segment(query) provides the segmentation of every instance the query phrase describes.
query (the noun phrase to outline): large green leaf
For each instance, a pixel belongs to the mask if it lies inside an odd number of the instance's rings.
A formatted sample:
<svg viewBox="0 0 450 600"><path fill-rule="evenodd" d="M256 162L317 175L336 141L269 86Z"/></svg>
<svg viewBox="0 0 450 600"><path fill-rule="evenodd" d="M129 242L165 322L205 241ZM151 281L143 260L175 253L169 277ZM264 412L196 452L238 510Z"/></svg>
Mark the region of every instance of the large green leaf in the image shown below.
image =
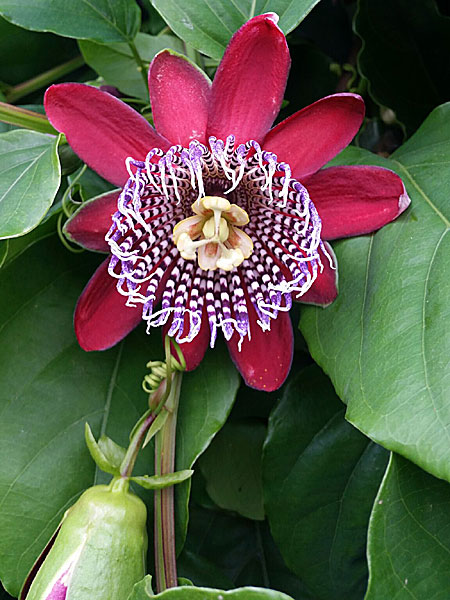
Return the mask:
<svg viewBox="0 0 450 600"><path fill-rule="evenodd" d="M74 255L65 251L55 236L36 243L10 261L0 274L0 413L0 454L4 457L0 469L0 577L9 592L16 596L29 569L55 529L63 513L86 487L104 480L103 475L96 469L84 443L84 422L89 422L96 437L105 432L119 443L126 444L130 428L146 408L147 398L140 385L147 360L159 357L159 349L152 348L151 340L159 341L159 336L148 337L141 331L129 336L125 343L107 352L87 354L79 348L73 332L72 315L77 297L95 265L88 254ZM147 466L141 462L135 470L136 474L144 474Z"/></svg>
<svg viewBox="0 0 450 600"><path fill-rule="evenodd" d="M55 136L24 130L17 130L1 134L0 139L0 239L23 235L38 225L50 207L59 188L61 176L60 167L57 151L58 140Z"/></svg>
<svg viewBox="0 0 450 600"><path fill-rule="evenodd" d="M206 488L207 492L216 505L228 510L234 511L245 517L258 520L264 520L264 513L261 474L262 448L266 433L266 426L260 420L246 420L244 421L227 423L218 434L205 454L201 457L199 464L206 481Z"/></svg>
<svg viewBox="0 0 450 600"><path fill-rule="evenodd" d="M64 0L0 0L0 14L9 21L26 29L37 31L52 32L62 36L74 38L87 39L105 43L111 42L130 41L135 37L140 25L140 12L135 0L80 0L68 2Z"/></svg>
<svg viewBox="0 0 450 600"><path fill-rule="evenodd" d="M285 389L281 401L271 414L268 438L264 447L263 476L266 509L274 538L288 566L313 589L321 600L361 600L367 583L367 569L365 555L367 527L372 506L387 460L387 451L374 444L344 420L344 410L329 381L316 365L299 371Z"/></svg>
<svg viewBox="0 0 450 600"><path fill-rule="evenodd" d="M2 587L0 583L0 599L3 600L11 600L12 596L11 596L4 590L3 585Z"/></svg>
<svg viewBox="0 0 450 600"><path fill-rule="evenodd" d="M415 135L388 160L357 149L344 152L337 162L377 164L395 170L403 179L412 200L412 206L395 222L373 235L346 240L335 244L340 276L339 297L328 309L308 308L303 309L300 324L313 356L330 377L340 398L348 404L346 418L375 441L403 455L439 477L450 479L450 406L448 393L450 378L450 279L448 258L450 250L449 222L450 168L450 104L445 104L434 111Z"/></svg>
<svg viewBox="0 0 450 600"><path fill-rule="evenodd" d="M79 41L80 49L87 64L93 68L109 84L116 87L125 94L148 101L148 90L130 47L124 43L105 45L87 41ZM135 44L141 59L148 64L158 52L166 48L172 49L178 52L183 52L183 44L178 38L168 35L153 36L140 32L136 37Z"/></svg>
<svg viewBox="0 0 450 600"><path fill-rule="evenodd" d="M239 376L229 357L224 344L220 344L212 351L208 352L201 364L195 371L184 375L179 406L177 426L176 470L191 469L197 459L206 449L215 435L222 427L233 405L239 384ZM191 479L175 487L175 506L176 516L177 545L180 550L185 539L188 523L188 504L191 485Z"/></svg>
<svg viewBox="0 0 450 600"><path fill-rule="evenodd" d="M450 55L450 18L439 14L435 0L360 0L355 20L355 28L363 43L358 60L359 67L363 75L368 79L370 92L376 101L393 109L401 122L405 124L408 132L413 132L434 107L447 100L450 95L450 65L448 61L442 61L440 57Z"/></svg>
<svg viewBox="0 0 450 600"><path fill-rule="evenodd" d="M319 0L255 0L243 0L237 3L232 0L191 0L187 3L183 0L152 0L152 4L156 8L173 31L182 39L203 53L216 59L220 59L231 37L251 16L271 12L276 12L280 16L279 26L286 34L296 27L305 16L309 13Z"/></svg>
<svg viewBox="0 0 450 600"><path fill-rule="evenodd" d="M178 561L180 575L188 578L198 585L210 585L208 578L212 573L220 574L221 578L216 580L214 586L222 586L226 589L233 587L248 586L262 586L280 590L299 600L317 600L316 596L310 594L303 582L287 568L271 536L267 523L244 518L217 510L204 509L194 506L191 511L191 516L186 545ZM231 585L219 581L231 581Z"/></svg>
<svg viewBox="0 0 450 600"><path fill-rule="evenodd" d="M450 597L450 485L429 475L408 461L393 454L390 463L376 500L370 523L368 547L370 570L369 587L366 600L384 600L388 599L405 600L445 600Z"/></svg>
<svg viewBox="0 0 450 600"><path fill-rule="evenodd" d="M74 57L78 54L76 42L70 39L59 37L49 34L28 31L11 24L0 16L0 55L2 59L0 63L0 81L12 85L16 85Z"/></svg>
<svg viewBox="0 0 450 600"><path fill-rule="evenodd" d="M129 596L128 600L147 600L152 597L156 600L168 600L172 599L177 600L221 600L225 599L236 600L292 600L290 597L282 593L267 589L259 588L243 588L227 591L209 588L199 588L191 586L182 586L170 589L155 595L152 590L151 585L151 578L148 576L136 585L133 593Z"/></svg>

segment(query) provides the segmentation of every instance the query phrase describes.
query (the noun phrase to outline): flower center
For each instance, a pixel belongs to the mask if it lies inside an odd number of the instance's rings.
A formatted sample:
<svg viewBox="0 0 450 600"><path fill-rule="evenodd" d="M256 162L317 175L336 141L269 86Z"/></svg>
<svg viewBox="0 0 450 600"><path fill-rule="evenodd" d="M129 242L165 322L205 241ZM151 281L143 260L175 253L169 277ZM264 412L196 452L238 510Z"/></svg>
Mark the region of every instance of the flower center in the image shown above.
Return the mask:
<svg viewBox="0 0 450 600"><path fill-rule="evenodd" d="M198 265L204 271L220 269L229 271L238 266L252 254L253 244L251 238L239 228L247 224L249 220L247 212L235 204L231 204L227 199L219 196L205 196L196 200L192 205L192 210L196 214L181 221L175 225L173 232L173 240L183 258L187 260L198 260Z"/></svg>
<svg viewBox="0 0 450 600"><path fill-rule="evenodd" d="M126 304L135 307L142 303L142 317L147 323L147 330L170 322L168 333L180 343L192 341L200 331L203 320L207 319L211 333L210 344L214 346L219 328L228 341L235 331L240 339L251 336L251 316L255 311L258 325L264 330L270 329L271 321L291 307L293 294L298 297L306 293L323 268L321 256L332 260L320 238L321 221L305 187L292 176L290 166L252 140L235 146L235 136L229 135L224 141L210 136L207 146L193 139L187 148L177 144L165 152L157 148L150 149L144 161L127 158L126 163L130 176L119 198L112 226L106 237L112 253L108 271L117 281L117 292L127 297Z"/></svg>

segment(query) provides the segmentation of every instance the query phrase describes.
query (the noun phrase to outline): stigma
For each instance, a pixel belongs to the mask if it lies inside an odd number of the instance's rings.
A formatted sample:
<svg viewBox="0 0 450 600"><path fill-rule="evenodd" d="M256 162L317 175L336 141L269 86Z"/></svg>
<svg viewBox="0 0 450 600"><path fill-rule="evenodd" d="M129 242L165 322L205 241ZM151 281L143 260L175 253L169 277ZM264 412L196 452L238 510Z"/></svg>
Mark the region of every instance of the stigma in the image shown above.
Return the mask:
<svg viewBox="0 0 450 600"><path fill-rule="evenodd" d="M196 200L192 205L193 215L177 223L173 231L173 240L184 260L197 260L199 267L204 271L220 269L224 271L231 271L252 255L253 243L250 237L239 228L249 223L249 217L245 210L221 196L205 196Z"/></svg>

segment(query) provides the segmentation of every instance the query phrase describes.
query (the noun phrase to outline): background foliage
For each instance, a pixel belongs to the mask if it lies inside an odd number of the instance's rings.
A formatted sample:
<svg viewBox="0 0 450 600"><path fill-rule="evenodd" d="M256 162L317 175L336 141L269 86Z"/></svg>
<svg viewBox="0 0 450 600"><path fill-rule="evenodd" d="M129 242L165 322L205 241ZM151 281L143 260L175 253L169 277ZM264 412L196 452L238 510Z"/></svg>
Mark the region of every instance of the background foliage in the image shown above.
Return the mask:
<svg viewBox="0 0 450 600"><path fill-rule="evenodd" d="M446 0L247 0L237 3L230 0L123 0L68 3L62 0L0 0L0 99L42 113L43 90L53 81L79 81L111 86L149 119L151 112L141 71L161 48L170 47L189 56L212 76L230 36L253 14L276 11L290 47L293 62L281 119L328 93L349 90L364 95L368 115L353 145L334 160L335 164L375 164L395 170L403 179L413 203L402 217L376 234L334 243L339 263L340 295L328 309L308 307L291 311L295 326L300 322L291 374L280 392L268 394L245 388L222 346L209 353L200 368L184 377L179 418L177 469L195 468L193 479L176 487L179 574L198 585L227 590L243 586L262 586L282 593L241 591L228 594L237 600L279 599L284 592L297 600L375 600L398 599L439 600L450 597L450 376L449 293L450 103L449 75L450 11ZM63 217L62 199L68 187L74 200L83 202L111 188L89 169L77 180L81 163L42 120L35 119L33 132L0 122L0 477L0 579L10 595L16 597L28 571L67 508L88 485L108 479L95 468L83 441L84 422L88 420L96 437L105 432L121 445L148 401L140 386L147 360L163 358L159 335L147 336L141 327L113 350L88 355L79 348L71 326L74 304L100 256L68 251L56 234ZM215 593L182 589L161 596L217 598ZM136 472L151 473L151 448L141 454ZM150 597L148 578L135 587L133 600ZM151 492L136 490L152 508Z"/></svg>

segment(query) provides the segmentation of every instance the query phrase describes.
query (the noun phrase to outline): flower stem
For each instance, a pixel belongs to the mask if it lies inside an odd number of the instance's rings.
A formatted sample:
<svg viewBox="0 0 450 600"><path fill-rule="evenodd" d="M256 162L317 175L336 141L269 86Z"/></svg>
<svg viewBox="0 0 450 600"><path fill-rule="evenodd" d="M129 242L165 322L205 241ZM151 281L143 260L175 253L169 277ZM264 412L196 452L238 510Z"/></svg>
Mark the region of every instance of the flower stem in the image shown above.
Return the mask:
<svg viewBox="0 0 450 600"><path fill-rule="evenodd" d="M133 42L129 42L128 45L133 55L135 61L137 65L138 71L140 72L144 82L145 86L148 87L147 73L146 72L147 70L145 65L141 57L140 56L136 46Z"/></svg>
<svg viewBox="0 0 450 600"><path fill-rule="evenodd" d="M168 588L177 587L177 578L175 538L174 503L174 488L172 486L155 492L155 501L154 505L155 515L155 545L156 581L158 593ZM163 428L157 433L155 447L155 474L160 475L174 472L175 464L175 450L177 415L182 376L181 372L176 371L171 375L172 381L171 390L166 405L169 411L169 415Z"/></svg>
<svg viewBox="0 0 450 600"><path fill-rule="evenodd" d="M151 412L140 424L137 428L131 440L121 465L120 472L121 477L126 478L130 477L132 473L140 448L144 440L146 434L151 425L156 418L157 414Z"/></svg>
<svg viewBox="0 0 450 600"><path fill-rule="evenodd" d="M0 102L0 121L21 127L27 128L38 132L58 135L58 131L56 131L45 116L38 113L11 105L6 103Z"/></svg>
<svg viewBox="0 0 450 600"><path fill-rule="evenodd" d="M86 63L81 55L61 64L11 88L6 93L6 98L7 102L12 103L33 92L47 86L57 80L84 65Z"/></svg>

